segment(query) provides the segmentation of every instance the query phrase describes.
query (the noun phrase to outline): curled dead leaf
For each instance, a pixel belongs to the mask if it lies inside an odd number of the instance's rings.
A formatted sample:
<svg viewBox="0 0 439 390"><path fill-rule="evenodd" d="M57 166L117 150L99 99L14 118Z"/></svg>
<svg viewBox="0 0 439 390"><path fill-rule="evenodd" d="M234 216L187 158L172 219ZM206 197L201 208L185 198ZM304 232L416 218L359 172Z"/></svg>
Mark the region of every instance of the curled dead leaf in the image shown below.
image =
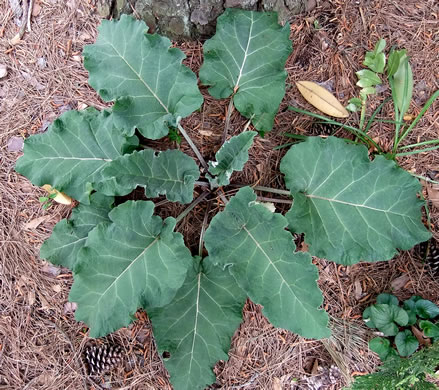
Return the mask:
<svg viewBox="0 0 439 390"><path fill-rule="evenodd" d="M311 104L319 110L324 113L331 116L340 118L344 118L349 116L348 112L338 100L328 90L316 83L311 81L298 81L296 85L303 97Z"/></svg>
<svg viewBox="0 0 439 390"><path fill-rule="evenodd" d="M57 190L48 184L46 184L41 187L44 189L50 194L48 195L57 194L55 198L53 198L54 201L61 204L70 205L72 202L72 198L65 194Z"/></svg>
<svg viewBox="0 0 439 390"><path fill-rule="evenodd" d="M32 220L28 222L24 225L24 229L29 230L37 228L40 224L46 221L50 216L46 216L39 217Z"/></svg>
<svg viewBox="0 0 439 390"><path fill-rule="evenodd" d="M428 184L427 186L427 190L428 198L435 207L439 208L439 185L435 184Z"/></svg>

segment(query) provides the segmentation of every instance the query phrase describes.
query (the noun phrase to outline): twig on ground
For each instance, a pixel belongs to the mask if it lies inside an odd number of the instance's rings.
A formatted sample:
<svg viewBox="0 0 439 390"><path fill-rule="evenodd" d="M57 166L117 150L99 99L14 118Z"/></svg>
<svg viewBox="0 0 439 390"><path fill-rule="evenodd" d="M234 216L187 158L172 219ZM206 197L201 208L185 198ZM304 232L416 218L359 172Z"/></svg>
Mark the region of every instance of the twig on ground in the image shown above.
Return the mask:
<svg viewBox="0 0 439 390"><path fill-rule="evenodd" d="M29 0L28 14L27 17L27 28L28 32L31 32L31 18L33 10L33 4L34 0Z"/></svg>
<svg viewBox="0 0 439 390"><path fill-rule="evenodd" d="M230 100L227 110L226 118L225 121L225 125L222 137L222 143L223 145L226 140L227 136L230 125L231 116L233 112L234 108L233 101L233 97L231 97Z"/></svg>
<svg viewBox="0 0 439 390"><path fill-rule="evenodd" d="M211 191L205 191L188 206L181 214L177 216L176 220L176 224L177 224L194 208L201 202L205 199L210 192Z"/></svg>
<svg viewBox="0 0 439 390"><path fill-rule="evenodd" d="M202 257L203 248L204 244L204 234L206 229L211 203L207 203L207 207L205 213L201 229L199 245L199 256Z"/></svg>
<svg viewBox="0 0 439 390"><path fill-rule="evenodd" d="M23 9L22 20L21 25L19 31L9 42L12 46L17 45L21 40L25 32L26 28L29 10L29 5L28 0L24 0L23 3Z"/></svg>
<svg viewBox="0 0 439 390"><path fill-rule="evenodd" d="M259 201L268 202L277 203L292 204L293 202L292 200L278 199L273 198L261 197L258 196L257 199Z"/></svg>
<svg viewBox="0 0 439 390"><path fill-rule="evenodd" d="M184 129L180 124L178 119L177 124L178 128L183 136L190 146L196 155L200 162L203 167L204 167L207 173L208 170L208 166L206 162L198 149Z"/></svg>

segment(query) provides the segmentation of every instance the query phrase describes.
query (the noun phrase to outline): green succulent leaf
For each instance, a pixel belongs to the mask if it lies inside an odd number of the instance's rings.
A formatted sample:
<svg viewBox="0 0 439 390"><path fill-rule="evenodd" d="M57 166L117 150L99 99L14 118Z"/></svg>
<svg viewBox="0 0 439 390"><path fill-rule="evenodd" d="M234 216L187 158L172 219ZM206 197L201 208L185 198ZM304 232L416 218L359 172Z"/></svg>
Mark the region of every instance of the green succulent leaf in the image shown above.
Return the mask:
<svg viewBox="0 0 439 390"><path fill-rule="evenodd" d="M281 162L280 170L285 174L286 185L294 198L294 205L286 215L291 232L305 233L309 251L313 255L343 264L352 264L362 261L378 261L390 259L397 253L396 248L406 250L411 248L417 243L427 240L431 235L421 222L421 207L424 203L416 197L421 187L418 180L381 155L370 162L367 147L350 144L341 139L329 136L326 140L319 137L308 137L305 142L292 146Z"/></svg>
<svg viewBox="0 0 439 390"><path fill-rule="evenodd" d="M168 125L176 126L178 117L186 117L201 106L203 99L198 89L196 76L192 71L181 63L185 56L182 51L176 48L170 48L171 44L170 39L154 34L146 34L148 28L144 22L135 20L130 16L122 15L119 21L102 21L96 43L84 48L84 66L89 72L89 83L105 101L115 101L113 109L116 125L125 130L132 136L136 127L146 138L157 139L168 134Z"/></svg>
<svg viewBox="0 0 439 390"><path fill-rule="evenodd" d="M399 305L399 301L397 297L391 294L384 293L377 295L376 302L379 304L383 304L394 305L398 306Z"/></svg>
<svg viewBox="0 0 439 390"><path fill-rule="evenodd" d="M387 69L387 76L390 77L394 75L398 69L402 57L405 57L407 53L406 49L402 50L392 50L389 54Z"/></svg>
<svg viewBox="0 0 439 390"><path fill-rule="evenodd" d="M408 111L412 97L413 91L413 76L411 67L407 56L403 55L400 59L399 64L397 71L393 74L393 83L391 83L393 90L393 97L402 116Z"/></svg>
<svg viewBox="0 0 439 390"><path fill-rule="evenodd" d="M386 46L386 42L384 39L380 39L376 44L374 50L371 52L366 52L365 59L362 65L366 66L373 71L381 74L384 70L386 62L385 54L382 52Z"/></svg>
<svg viewBox="0 0 439 390"><path fill-rule="evenodd" d="M34 185L42 186L47 184L85 204L90 204L90 194L93 188L93 183L99 180L102 170L112 161L123 154L131 151L138 143L137 137L127 137L114 127L112 115L105 111L101 112L94 109L90 109L83 111L69 111L53 122L46 133L34 135L25 140L24 149L24 155L17 161L16 171L27 177Z"/></svg>
<svg viewBox="0 0 439 390"><path fill-rule="evenodd" d="M326 312L317 308L323 303L322 295L317 285L318 274L317 269L312 263L309 254L295 251L295 246L291 234L285 230L288 221L280 214L274 213L256 202L256 196L250 187L244 187L230 200L224 211L215 216L205 234L205 242L211 261L222 266L231 265L230 272L253 302L263 305L263 313L274 326L284 328L308 338L321 338L328 337L330 333L327 327L328 319Z"/></svg>
<svg viewBox="0 0 439 390"><path fill-rule="evenodd" d="M110 222L108 215L112 207L114 201L114 197L108 197L98 193L93 193L90 199L90 205L80 204L73 210L70 219L63 219L55 225L52 235L42 245L40 251L40 257L49 261L54 264L63 266L73 270L77 260L77 255L79 251L85 244L89 232L101 222Z"/></svg>
<svg viewBox="0 0 439 390"><path fill-rule="evenodd" d="M382 361L386 360L392 353L393 348L390 345L390 341L387 339L381 337L377 337L372 339L369 341L369 347L373 352L377 353Z"/></svg>
<svg viewBox="0 0 439 390"><path fill-rule="evenodd" d="M212 368L218 360L227 360L231 339L242 319L242 309L246 299L246 295L239 287L227 268L223 269L214 265L209 258L205 258L200 264L200 258L195 258L193 266L188 272L185 282L171 302L163 308L148 310L148 315L153 325L155 339L160 353L166 351L170 353L170 358L163 361L171 376L171 382L175 389L184 390L202 389L216 380Z"/></svg>
<svg viewBox="0 0 439 390"><path fill-rule="evenodd" d="M439 325L433 323L429 321L423 320L419 322L419 325L422 330L423 331L425 336L431 338L439 337Z"/></svg>
<svg viewBox="0 0 439 390"><path fill-rule="evenodd" d="M251 131L246 131L236 136L232 137L230 140L226 141L215 155L217 161L213 162L209 162L209 173L217 177L207 176L212 186L216 187L221 186L228 185L230 181L229 180L233 172L242 170L249 157L248 155L248 151L252 145L254 137L257 135L257 132Z"/></svg>
<svg viewBox="0 0 439 390"><path fill-rule="evenodd" d="M363 88L364 87L370 87L375 86L379 84L381 84L381 80L377 74L376 73L366 69L364 69L357 72L356 73L356 74L359 79L359 81L355 84L358 86Z"/></svg>
<svg viewBox="0 0 439 390"><path fill-rule="evenodd" d="M395 339L395 343L400 356L407 357L414 353L419 346L419 342L418 341L411 331L406 329L406 330L400 332L396 335Z"/></svg>
<svg viewBox="0 0 439 390"><path fill-rule="evenodd" d="M405 310L399 307L394 305L382 304L376 304L371 306L370 317L378 329L382 332L387 336L394 336L398 333L399 329L397 324L401 326L406 326L408 322L408 315Z"/></svg>
<svg viewBox="0 0 439 390"><path fill-rule="evenodd" d="M90 337L100 337L129 324L136 310L143 305L147 308L161 307L169 303L185 280L186 273L192 262L192 256L184 244L182 234L173 232L176 221L170 217L163 221L159 216L153 216L154 204L149 201L128 201L113 209L109 214L110 223L101 223L90 232L85 247L78 252L78 261L75 268L74 281L70 295L70 301L77 303L76 320L85 322L91 329Z"/></svg>
<svg viewBox="0 0 439 390"><path fill-rule="evenodd" d="M285 94L285 82L287 74L284 68L287 59L291 51L290 31L288 23L282 27L278 24L277 14L269 12L257 12L228 8L217 20L217 27L216 34L204 44L204 63L200 70L200 79L203 84L211 86L208 91L214 98L221 99L226 98L232 95L234 105L241 114L248 118L252 118L252 123L257 130L264 131L270 131L273 125L274 117Z"/></svg>
<svg viewBox="0 0 439 390"><path fill-rule="evenodd" d="M424 300L423 299L416 301L415 308L416 306L416 312L419 317L426 319L432 319L438 316L439 314L439 307L432 302L428 300Z"/></svg>
<svg viewBox="0 0 439 390"><path fill-rule="evenodd" d="M194 183L199 177L200 173L197 165L193 159L182 152L178 150L168 150L161 152L156 152L151 149L145 149L141 151L136 151L131 154L122 156L109 163L106 168L102 171L101 182L96 185L97 190L107 195L115 195L119 196L128 194L138 186L144 187L146 196L150 198L157 197L164 194L168 200L176 202L187 203L191 202L193 198Z"/></svg>

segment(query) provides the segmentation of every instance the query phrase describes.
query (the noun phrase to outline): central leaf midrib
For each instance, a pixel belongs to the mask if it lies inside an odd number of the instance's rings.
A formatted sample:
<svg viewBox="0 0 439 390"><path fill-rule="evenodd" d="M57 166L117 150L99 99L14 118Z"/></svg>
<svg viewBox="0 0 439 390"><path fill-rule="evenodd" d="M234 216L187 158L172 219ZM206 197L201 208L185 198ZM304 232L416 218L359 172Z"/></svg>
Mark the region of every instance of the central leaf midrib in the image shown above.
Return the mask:
<svg viewBox="0 0 439 390"><path fill-rule="evenodd" d="M159 240L159 236L158 236L130 263L127 268L126 268L115 278L101 295L98 300L96 306L98 306L100 301L106 294L119 280L138 260Z"/></svg>
<svg viewBox="0 0 439 390"><path fill-rule="evenodd" d="M287 286L289 290L296 300L302 307L307 313L308 311L294 292L289 284L284 278L282 274L275 265L271 259L255 238L251 233L246 227L244 224L243 228L254 242L257 247L264 255L267 258L271 265L276 271L280 277L283 283ZM280 290L279 293L280 295Z"/></svg>
<svg viewBox="0 0 439 390"><path fill-rule="evenodd" d="M237 80L235 84L234 89L235 91L238 87L239 89L239 83L242 76L242 72L245 66L246 61L248 57L247 54L250 44L250 42L252 38L252 30L254 22L253 18L253 14L251 14L251 23L248 37L246 49L245 49L243 61L241 66L239 70L239 74Z"/></svg>
<svg viewBox="0 0 439 390"><path fill-rule="evenodd" d="M200 295L201 279L201 271L198 275L197 287L196 308L193 339L192 342L192 346L190 356L191 354L189 369L189 374L191 371L192 363L194 359L193 358L195 345L195 341L197 333L198 322L199 310L199 299Z"/></svg>
<svg viewBox="0 0 439 390"><path fill-rule="evenodd" d="M364 208L380 212L393 214L396 215L403 217L409 217L406 215L402 214L394 212L395 211L381 209L369 206L362 204L358 204L350 202L340 200L331 198L324 197L312 194L307 194L305 193L304 195L309 198L311 198L323 200L330 202L338 203L360 208Z"/></svg>
<svg viewBox="0 0 439 390"><path fill-rule="evenodd" d="M152 89L146 82L146 81L141 78L140 74L136 72L136 71L121 54L112 43L107 41L107 42L110 46L116 53L126 64L130 69L143 84L148 90L154 98L158 101L161 106L165 109L166 113L170 113L167 107L156 94Z"/></svg>

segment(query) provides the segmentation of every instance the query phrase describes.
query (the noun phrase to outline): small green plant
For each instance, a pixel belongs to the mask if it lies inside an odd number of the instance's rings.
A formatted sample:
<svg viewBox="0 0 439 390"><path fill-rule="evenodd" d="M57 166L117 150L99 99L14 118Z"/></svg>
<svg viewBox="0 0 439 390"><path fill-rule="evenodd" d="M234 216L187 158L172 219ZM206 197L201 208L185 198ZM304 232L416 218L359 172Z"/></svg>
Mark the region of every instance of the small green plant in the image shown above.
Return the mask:
<svg viewBox="0 0 439 390"><path fill-rule="evenodd" d="M436 342L432 345L416 352L409 358L402 358L396 355L385 360L376 373L356 377L354 382L348 390L436 390L439 388L431 382L427 380L427 375L437 378L437 371L439 368L439 342Z"/></svg>
<svg viewBox="0 0 439 390"><path fill-rule="evenodd" d="M395 356L407 357L413 354L419 348L419 343L417 339L409 328L418 327L422 329L426 337L432 337L434 342L439 336L439 327L425 319L432 319L439 316L439 307L429 300L425 300L418 296L413 296L409 299L403 302L403 306L400 308L398 299L393 295L384 293L379 295L376 300L376 304L370 306L365 309L363 313L363 318L368 328L377 329L387 338L381 337L377 337L370 340L369 345L370 349L378 354L381 360L385 360ZM394 337L393 341L388 337ZM396 344L396 350L392 347Z"/></svg>
<svg viewBox="0 0 439 390"><path fill-rule="evenodd" d="M47 196L45 196L39 197L39 202L43 203L42 204L42 208L46 210L47 209L51 206L53 200L57 195L57 193L54 193Z"/></svg>
<svg viewBox="0 0 439 390"><path fill-rule="evenodd" d="M215 380L212 368L219 359L227 360L230 341L242 318L242 309L247 297L262 305L264 314L272 324L310 338L329 338L328 315L321 307L323 296L317 285L318 269L312 262L311 254L347 265L365 261L389 260L400 250L407 250L431 237L422 223L421 208L424 202L416 197L420 187L418 180L381 155L370 161L366 146L347 144L344 139L312 137L290 149L281 162L280 171L284 174L287 190L245 186L228 199L221 187L229 186L234 171L242 169L257 133L270 131L285 92L285 64L291 50L288 25L280 27L275 13L259 13L228 8L219 19L215 36L204 43L204 62L199 74L200 81L215 99L230 99L225 136L233 107L249 120L242 132L222 144L209 165L181 124L182 119L198 109L203 102L195 74L181 63L185 55L167 39L156 34L147 34L146 24L123 15L119 21L103 21L96 44L84 48L84 64L89 72L89 83L104 100L115 103L109 110L67 111L52 124L47 132L26 138L23 155L16 164L16 170L39 186L48 184L79 201L70 218L60 221L40 249L40 257L73 270L74 282L68 299L79 304L74 317L90 326L90 337L101 337L131 323L137 309L145 308L151 321L158 350L162 355L175 390L200 390ZM199 250L192 253L176 229L177 224L202 201L220 198L226 207L200 228ZM168 201L190 204L177 218L162 218L153 214L158 205L149 200L126 201L120 197L142 186L148 199L164 195ZM260 204L254 191L259 190L294 196L294 204L285 216ZM159 152L139 143L138 132L147 139L178 140L179 134L189 144L200 163L176 148ZM296 252L292 232L304 233L310 253ZM205 190L193 200L195 185Z"/></svg>
<svg viewBox="0 0 439 390"><path fill-rule="evenodd" d="M411 121L404 121L405 115L408 111L412 97L413 87L413 76L406 50L399 50L391 49L388 57L387 66L384 51L386 44L385 39L379 39L373 51L367 52L363 64L368 68L356 72L358 79L357 86L361 87L360 96L350 99L346 109L353 112L361 110L358 127L349 126L324 116L294 107L288 107L293 111L311 116L325 123L339 126L355 135L359 140L367 145L376 149L379 154L384 154L387 158L392 159L401 156L431 151L439 148L439 138L407 145L402 144L403 140L408 136L425 113L439 96L439 90L434 93L427 101L417 116ZM380 76L387 78L391 91L391 97L394 108L394 120L376 118L390 98L385 99L377 108L368 119L366 118L367 100L368 96L376 93L376 86L382 83ZM390 123L395 125L392 151L383 151L379 145L369 136L368 132L376 120Z"/></svg>

